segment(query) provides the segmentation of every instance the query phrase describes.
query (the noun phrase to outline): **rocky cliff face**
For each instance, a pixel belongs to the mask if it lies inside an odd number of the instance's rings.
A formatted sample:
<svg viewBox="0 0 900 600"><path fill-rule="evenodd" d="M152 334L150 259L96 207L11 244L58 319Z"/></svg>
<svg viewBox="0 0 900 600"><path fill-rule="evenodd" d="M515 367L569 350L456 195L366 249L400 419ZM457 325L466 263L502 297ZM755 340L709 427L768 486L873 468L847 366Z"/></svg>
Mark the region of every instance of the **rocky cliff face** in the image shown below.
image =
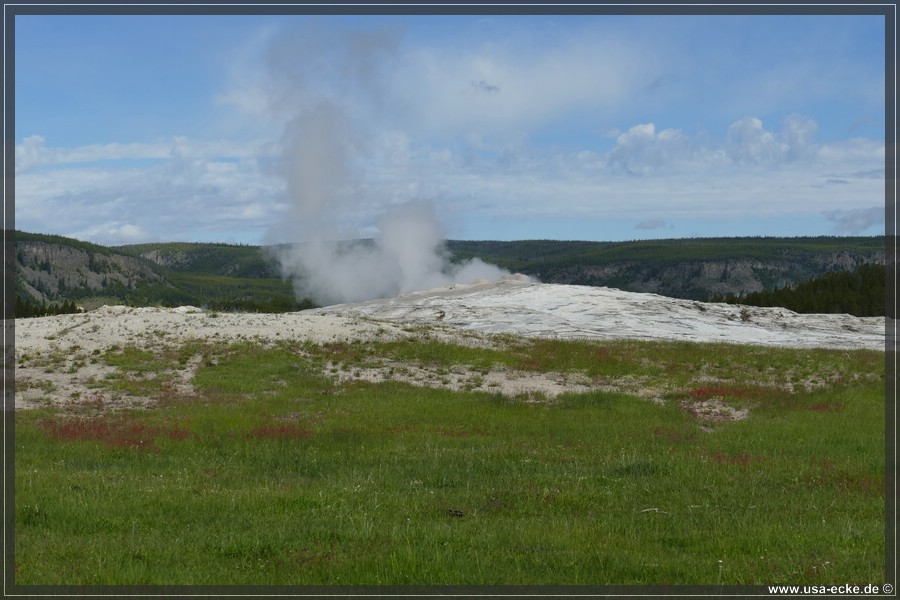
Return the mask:
<svg viewBox="0 0 900 600"><path fill-rule="evenodd" d="M30 300L49 303L64 298L70 298L93 294L101 295L112 289L125 289L132 290L142 283L162 283L165 279L145 262L133 257L114 253L101 253L70 246L39 241L16 241L16 278L19 289L30 296Z"/></svg>
<svg viewBox="0 0 900 600"><path fill-rule="evenodd" d="M853 255L845 250L827 253L815 254L785 253L783 257L775 260L741 259L675 261L666 263L647 264L639 261L626 261L601 265L580 265L534 273L541 281L548 283L592 285L613 287L628 291L656 293L667 296L699 300L706 300L714 295L740 294L773 289L796 283L833 271L851 270L863 264L884 262L884 251Z"/></svg>
<svg viewBox="0 0 900 600"><path fill-rule="evenodd" d="M182 252L178 253L165 253L158 250L151 250L141 254L142 257L153 262L154 263L166 268L176 268L189 262L186 253Z"/></svg>

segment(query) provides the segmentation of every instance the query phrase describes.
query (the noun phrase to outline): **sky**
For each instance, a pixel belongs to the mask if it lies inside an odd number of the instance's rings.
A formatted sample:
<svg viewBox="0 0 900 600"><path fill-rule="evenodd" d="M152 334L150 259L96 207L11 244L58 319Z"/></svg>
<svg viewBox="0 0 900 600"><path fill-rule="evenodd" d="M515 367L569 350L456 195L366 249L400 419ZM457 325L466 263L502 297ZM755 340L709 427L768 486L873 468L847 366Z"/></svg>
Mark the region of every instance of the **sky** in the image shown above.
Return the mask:
<svg viewBox="0 0 900 600"><path fill-rule="evenodd" d="M309 16L221 15L17 15L15 22L15 223L18 230L62 235L105 245L174 241L268 244L293 242L309 213L297 209L300 196L326 204L329 228L344 238L376 237L382 216L397 206L426 202L448 239L504 240L541 239L617 241L641 239L736 236L877 235L884 234L885 176L885 18L857 15L603 15Z"/></svg>

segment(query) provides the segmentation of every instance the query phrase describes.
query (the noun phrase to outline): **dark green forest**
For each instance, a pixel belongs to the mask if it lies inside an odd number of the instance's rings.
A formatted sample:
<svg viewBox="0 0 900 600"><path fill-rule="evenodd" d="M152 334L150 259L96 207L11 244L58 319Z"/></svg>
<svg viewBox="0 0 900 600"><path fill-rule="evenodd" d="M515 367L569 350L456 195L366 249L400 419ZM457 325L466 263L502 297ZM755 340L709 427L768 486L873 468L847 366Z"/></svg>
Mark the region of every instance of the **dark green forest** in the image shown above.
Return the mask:
<svg viewBox="0 0 900 600"><path fill-rule="evenodd" d="M60 303L34 303L17 295L14 310L14 314L15 318L22 318L39 317L63 314L71 314L78 313L82 311L74 301L67 301Z"/></svg>
<svg viewBox="0 0 900 600"><path fill-rule="evenodd" d="M769 291L757 292L739 295L715 296L710 301L764 307L783 307L799 313L840 314L849 314L862 317L884 316L886 304L886 270L883 265L873 264L865 264L851 271L830 272L811 280Z"/></svg>

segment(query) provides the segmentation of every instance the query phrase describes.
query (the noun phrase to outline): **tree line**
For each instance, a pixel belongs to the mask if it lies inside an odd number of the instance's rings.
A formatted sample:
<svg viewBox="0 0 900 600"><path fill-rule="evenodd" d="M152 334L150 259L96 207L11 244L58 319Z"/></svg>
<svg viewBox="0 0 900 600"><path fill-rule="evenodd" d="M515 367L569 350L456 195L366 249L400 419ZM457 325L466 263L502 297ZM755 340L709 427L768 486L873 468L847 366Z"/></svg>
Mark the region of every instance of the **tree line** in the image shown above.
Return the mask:
<svg viewBox="0 0 900 600"><path fill-rule="evenodd" d="M46 304L45 302L38 303L27 300L20 297L16 297L14 309L14 318L22 318L39 317L63 314L73 314L83 312L83 309L70 300L59 303Z"/></svg>
<svg viewBox="0 0 900 600"><path fill-rule="evenodd" d="M783 307L799 313L846 314L863 317L885 316L885 307L886 272L884 264L867 263L851 271L829 272L810 280L768 291L724 295L718 294L713 296L710 301L765 307Z"/></svg>

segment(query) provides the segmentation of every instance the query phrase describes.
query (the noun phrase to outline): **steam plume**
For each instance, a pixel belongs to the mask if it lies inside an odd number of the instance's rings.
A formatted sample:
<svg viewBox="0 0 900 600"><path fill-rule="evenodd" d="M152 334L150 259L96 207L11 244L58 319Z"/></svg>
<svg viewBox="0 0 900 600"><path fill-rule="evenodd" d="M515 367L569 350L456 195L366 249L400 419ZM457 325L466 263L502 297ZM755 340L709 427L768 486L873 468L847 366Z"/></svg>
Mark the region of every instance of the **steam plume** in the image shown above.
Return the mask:
<svg viewBox="0 0 900 600"><path fill-rule="evenodd" d="M277 252L284 276L292 279L297 297L308 298L321 305L368 300L481 279L498 280L507 272L476 259L463 264L451 264L445 247L444 232L428 199L394 198L367 180L365 164L375 140L372 132L389 105L386 82L378 78L395 49L396 40L386 32L324 35L321 30L302 38L302 43L281 40L272 46L269 63L278 86L272 104L283 108L287 99L294 108L281 136L282 158L278 171L286 181L290 205L286 219L277 226L278 236L295 242L288 246L280 246ZM363 241L359 221L374 220L375 236ZM333 77L324 87L312 87L306 65L320 77Z"/></svg>

